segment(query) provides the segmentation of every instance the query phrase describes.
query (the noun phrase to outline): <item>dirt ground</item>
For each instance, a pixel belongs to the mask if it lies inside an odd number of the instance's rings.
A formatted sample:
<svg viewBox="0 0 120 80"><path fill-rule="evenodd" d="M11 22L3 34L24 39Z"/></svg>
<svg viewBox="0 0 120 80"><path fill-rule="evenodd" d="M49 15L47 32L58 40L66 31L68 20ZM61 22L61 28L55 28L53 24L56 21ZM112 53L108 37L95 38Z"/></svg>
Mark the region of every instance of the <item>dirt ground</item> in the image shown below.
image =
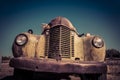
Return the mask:
<svg viewBox="0 0 120 80"><path fill-rule="evenodd" d="M14 69L13 68L9 66L9 62L5 63L1 63L0 76L0 80L4 80L2 79L9 77L13 75L13 71Z"/></svg>

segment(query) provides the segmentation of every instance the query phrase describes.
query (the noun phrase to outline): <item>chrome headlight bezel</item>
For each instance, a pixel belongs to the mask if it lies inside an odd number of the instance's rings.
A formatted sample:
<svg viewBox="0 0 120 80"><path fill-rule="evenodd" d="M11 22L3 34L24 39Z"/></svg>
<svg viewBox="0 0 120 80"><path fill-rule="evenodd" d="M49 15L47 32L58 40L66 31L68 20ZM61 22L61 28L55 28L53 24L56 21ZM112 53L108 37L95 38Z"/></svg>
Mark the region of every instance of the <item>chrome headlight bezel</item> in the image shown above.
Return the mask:
<svg viewBox="0 0 120 80"><path fill-rule="evenodd" d="M93 37L92 41L92 45L97 48L102 48L104 46L104 42L102 38L98 36L94 36L96 37Z"/></svg>
<svg viewBox="0 0 120 80"><path fill-rule="evenodd" d="M21 34L17 35L15 39L15 43L19 46L23 46L24 45L28 42L28 38L26 34Z"/></svg>

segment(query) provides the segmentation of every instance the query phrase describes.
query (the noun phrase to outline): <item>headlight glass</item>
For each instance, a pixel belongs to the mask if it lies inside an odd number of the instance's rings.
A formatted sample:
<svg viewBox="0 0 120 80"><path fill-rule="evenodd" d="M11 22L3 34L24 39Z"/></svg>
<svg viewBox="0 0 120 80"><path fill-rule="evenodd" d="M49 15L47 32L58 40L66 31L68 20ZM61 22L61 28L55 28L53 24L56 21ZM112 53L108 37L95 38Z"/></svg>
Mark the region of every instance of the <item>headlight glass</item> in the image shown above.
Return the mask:
<svg viewBox="0 0 120 80"><path fill-rule="evenodd" d="M15 40L16 44L20 46L25 45L28 41L28 37L24 34L19 34L16 38Z"/></svg>
<svg viewBox="0 0 120 80"><path fill-rule="evenodd" d="M100 48L104 46L104 43L103 39L97 36L95 36L92 41L93 46L97 48Z"/></svg>

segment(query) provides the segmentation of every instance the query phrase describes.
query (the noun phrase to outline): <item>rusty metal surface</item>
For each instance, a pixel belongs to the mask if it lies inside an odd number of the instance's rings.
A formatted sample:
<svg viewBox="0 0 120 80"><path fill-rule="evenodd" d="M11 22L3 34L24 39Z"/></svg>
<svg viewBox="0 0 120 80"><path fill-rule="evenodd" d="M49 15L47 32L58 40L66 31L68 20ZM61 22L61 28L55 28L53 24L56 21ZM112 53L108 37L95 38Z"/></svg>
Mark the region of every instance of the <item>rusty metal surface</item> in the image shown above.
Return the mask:
<svg viewBox="0 0 120 80"><path fill-rule="evenodd" d="M57 62L56 60L44 59L38 59L40 60L36 59L20 58L12 58L10 62L10 66L15 68L20 69L29 70L39 72L46 72L61 73L75 73L79 74L84 73L82 74L87 73L105 73L107 72L107 68L105 63L101 62L90 62L92 61L86 62L88 61L84 62L80 62L68 61L69 62L65 61L59 61Z"/></svg>
<svg viewBox="0 0 120 80"><path fill-rule="evenodd" d="M72 30L76 31L77 32L75 28L72 24L67 18L62 17L58 16L60 17L56 17L55 19L51 20L52 21L48 24L51 28L57 26L58 25L62 25L67 27L71 29Z"/></svg>

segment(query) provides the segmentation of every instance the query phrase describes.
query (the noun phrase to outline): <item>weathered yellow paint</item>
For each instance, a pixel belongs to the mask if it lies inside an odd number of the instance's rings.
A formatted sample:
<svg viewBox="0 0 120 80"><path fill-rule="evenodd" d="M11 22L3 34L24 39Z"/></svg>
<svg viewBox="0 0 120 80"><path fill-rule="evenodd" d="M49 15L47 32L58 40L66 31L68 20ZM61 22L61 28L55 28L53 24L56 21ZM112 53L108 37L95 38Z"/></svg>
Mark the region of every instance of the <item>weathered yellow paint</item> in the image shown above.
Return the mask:
<svg viewBox="0 0 120 80"><path fill-rule="evenodd" d="M22 48L23 53L23 57L24 56L31 58L35 57L36 51L35 52L37 41L38 41L36 36L32 34L26 33L25 34L27 35L28 39L28 41L26 45Z"/></svg>
<svg viewBox="0 0 120 80"><path fill-rule="evenodd" d="M93 57L93 60L96 61L101 61L99 62L104 61L105 57L106 52L105 54L105 52L106 48L105 50L105 45L101 48L96 48L92 46L92 50L91 53Z"/></svg>
<svg viewBox="0 0 120 80"><path fill-rule="evenodd" d="M92 44L92 42L93 36L86 36L88 37L83 37L84 42L83 40L84 44L83 42L84 46L84 57L85 61L100 61L98 62L104 61L105 57L105 45L101 48L95 48Z"/></svg>
<svg viewBox="0 0 120 80"><path fill-rule="evenodd" d="M45 57L45 35L40 35L40 36L36 49L36 56L37 58L44 57Z"/></svg>
<svg viewBox="0 0 120 80"><path fill-rule="evenodd" d="M82 38L78 37L78 35L76 33L74 36L74 53L75 57L73 58L80 58L81 62L82 61L84 60L83 47L83 42Z"/></svg>

